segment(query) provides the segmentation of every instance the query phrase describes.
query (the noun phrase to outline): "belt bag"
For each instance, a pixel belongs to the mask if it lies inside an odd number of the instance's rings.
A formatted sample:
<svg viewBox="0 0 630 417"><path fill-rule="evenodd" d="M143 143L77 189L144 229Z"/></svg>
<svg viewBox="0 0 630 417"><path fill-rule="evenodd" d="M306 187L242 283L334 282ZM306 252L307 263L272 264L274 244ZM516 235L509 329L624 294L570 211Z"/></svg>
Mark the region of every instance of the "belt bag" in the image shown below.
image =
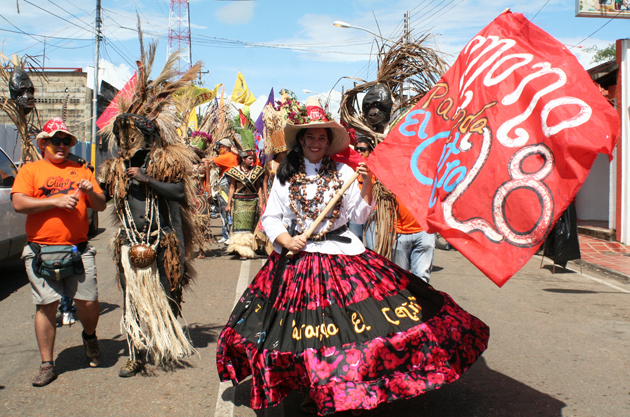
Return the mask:
<svg viewBox="0 0 630 417"><path fill-rule="evenodd" d="M58 281L75 274L79 274L84 272L83 264L80 255L77 259L73 259L72 245L40 245L36 243L29 243L29 245L36 255L33 261L33 269L44 278L51 279ZM78 254L82 253L87 245L87 241L83 243L76 245L78 249Z"/></svg>

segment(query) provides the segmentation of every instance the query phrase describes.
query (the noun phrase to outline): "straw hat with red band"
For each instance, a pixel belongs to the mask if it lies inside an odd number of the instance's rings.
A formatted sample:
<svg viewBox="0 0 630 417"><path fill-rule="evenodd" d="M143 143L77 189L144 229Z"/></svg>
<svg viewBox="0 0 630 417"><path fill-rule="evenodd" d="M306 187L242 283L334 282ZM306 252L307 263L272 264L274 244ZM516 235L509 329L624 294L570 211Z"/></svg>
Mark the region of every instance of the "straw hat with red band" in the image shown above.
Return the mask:
<svg viewBox="0 0 630 417"><path fill-rule="evenodd" d="M296 123L292 122L290 113L284 129L284 133L286 145L290 152L295 145L297 140L297 134L301 129L318 128L330 128L333 133L330 144L326 150L326 155L334 155L341 152L348 147L350 141L349 136L345 128L335 121L329 121L317 98L311 96L306 103L306 111L307 117Z"/></svg>
<svg viewBox="0 0 630 417"><path fill-rule="evenodd" d="M56 133L61 132L65 133L72 141L70 147L77 145L78 140L69 130L65 123L61 117L55 117L46 122L42 129L42 130L36 137L37 140L44 139L49 139L54 137Z"/></svg>

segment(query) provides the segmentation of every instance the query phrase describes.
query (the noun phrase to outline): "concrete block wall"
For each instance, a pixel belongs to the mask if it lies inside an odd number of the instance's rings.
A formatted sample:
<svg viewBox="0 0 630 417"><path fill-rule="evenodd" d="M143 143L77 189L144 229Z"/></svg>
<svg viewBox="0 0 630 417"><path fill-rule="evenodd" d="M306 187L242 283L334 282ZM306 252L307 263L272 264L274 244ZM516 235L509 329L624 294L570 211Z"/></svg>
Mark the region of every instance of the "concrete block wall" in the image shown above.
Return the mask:
<svg viewBox="0 0 630 417"><path fill-rule="evenodd" d="M61 116L64 101L67 94L69 94L66 122L71 132L82 142L89 142L91 138L92 90L87 87L87 73L79 71L45 71L46 79L41 78L31 73L31 79L35 88L36 106L40 116L40 121L42 125L52 117ZM0 88L0 95L9 97L8 85L1 83ZM13 123L4 112L0 111L0 123Z"/></svg>

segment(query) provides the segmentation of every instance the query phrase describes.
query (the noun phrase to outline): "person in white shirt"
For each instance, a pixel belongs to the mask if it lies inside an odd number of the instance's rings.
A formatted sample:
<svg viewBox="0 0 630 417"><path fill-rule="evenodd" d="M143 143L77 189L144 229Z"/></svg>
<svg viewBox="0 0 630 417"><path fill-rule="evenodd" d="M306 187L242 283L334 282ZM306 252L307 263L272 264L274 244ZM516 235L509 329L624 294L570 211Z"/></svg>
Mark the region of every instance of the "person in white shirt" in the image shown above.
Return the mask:
<svg viewBox="0 0 630 417"><path fill-rule="evenodd" d="M295 123L288 122L284 130L287 147L290 151L279 167L262 221L265 230L274 247L273 253L240 299L219 338L217 350L217 367L221 380L239 382L252 374L251 406L255 409L276 406L293 388L309 393L301 407L302 412L328 414L349 410L356 415L381 403L415 396L457 379L486 349L489 333L486 325L463 310L446 295L367 248L348 228L347 222L364 223L373 207L371 173L363 162L356 170L363 178L362 190L354 182L310 237L304 234L335 194L354 173L353 169L330 158L348 147L349 138L344 128L336 122L328 122L321 107L307 101L305 112L296 115ZM297 232L292 236L289 231L295 223ZM284 258L288 251L295 253L290 259Z"/></svg>

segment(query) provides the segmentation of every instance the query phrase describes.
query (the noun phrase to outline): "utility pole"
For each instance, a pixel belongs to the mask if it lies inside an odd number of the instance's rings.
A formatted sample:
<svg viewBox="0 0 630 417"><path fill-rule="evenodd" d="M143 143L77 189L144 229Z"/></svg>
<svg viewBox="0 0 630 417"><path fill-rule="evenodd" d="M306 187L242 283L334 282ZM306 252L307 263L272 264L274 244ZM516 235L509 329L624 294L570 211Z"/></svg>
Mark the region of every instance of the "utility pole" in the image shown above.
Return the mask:
<svg viewBox="0 0 630 417"><path fill-rule="evenodd" d="M408 9L404 16L404 17L405 39L406 43L410 43L410 12Z"/></svg>
<svg viewBox="0 0 630 417"><path fill-rule="evenodd" d="M95 52L94 75L94 80L92 102L92 133L90 150L91 154L90 157L92 166L96 167L96 155L97 115L98 80L100 43L102 37L101 0L97 0L96 3L95 37Z"/></svg>

